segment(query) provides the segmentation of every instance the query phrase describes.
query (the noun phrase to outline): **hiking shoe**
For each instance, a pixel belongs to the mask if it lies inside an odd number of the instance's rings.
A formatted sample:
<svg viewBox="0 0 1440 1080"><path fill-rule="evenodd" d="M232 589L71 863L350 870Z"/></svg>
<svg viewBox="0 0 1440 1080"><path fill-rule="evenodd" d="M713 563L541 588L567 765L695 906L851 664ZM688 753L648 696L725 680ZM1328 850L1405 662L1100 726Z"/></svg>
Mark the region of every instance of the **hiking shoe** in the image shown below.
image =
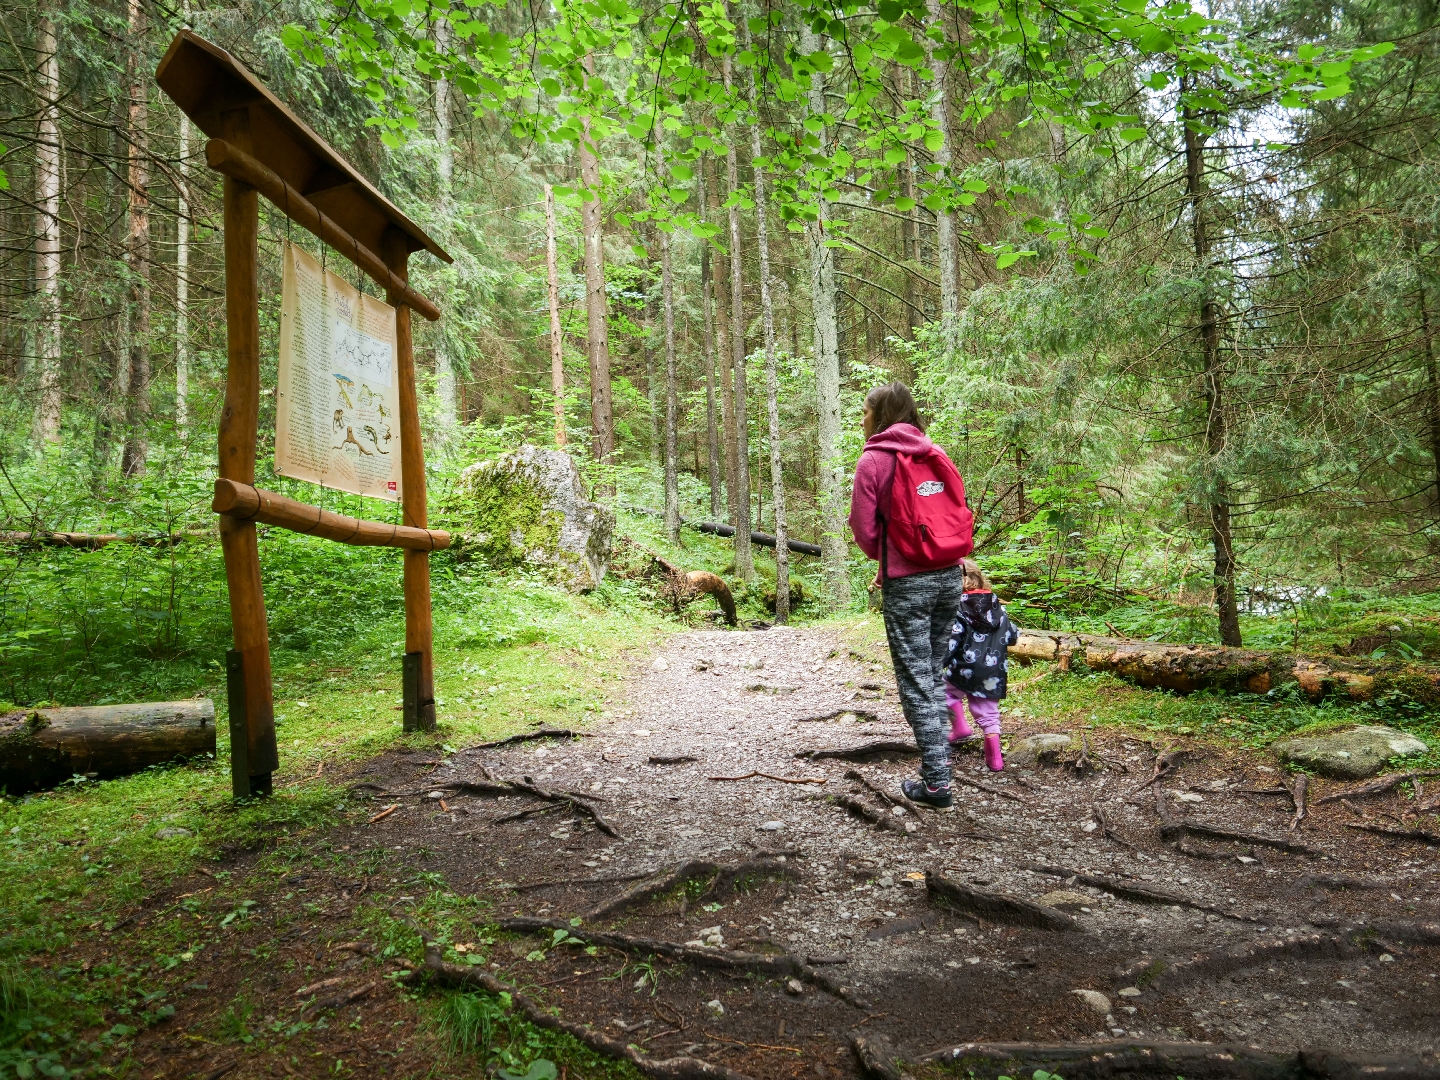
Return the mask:
<svg viewBox="0 0 1440 1080"><path fill-rule="evenodd" d="M912 801L936 809L949 809L953 803L951 788L949 784L938 787L931 787L922 780L906 780L900 784L903 794Z"/></svg>

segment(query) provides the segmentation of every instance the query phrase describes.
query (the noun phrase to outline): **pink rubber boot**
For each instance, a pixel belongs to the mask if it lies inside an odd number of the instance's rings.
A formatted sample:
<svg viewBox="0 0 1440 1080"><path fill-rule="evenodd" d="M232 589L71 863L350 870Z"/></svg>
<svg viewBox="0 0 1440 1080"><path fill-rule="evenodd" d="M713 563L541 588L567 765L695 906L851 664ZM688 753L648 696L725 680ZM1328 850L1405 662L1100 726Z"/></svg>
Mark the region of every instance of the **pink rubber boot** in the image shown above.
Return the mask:
<svg viewBox="0 0 1440 1080"><path fill-rule="evenodd" d="M963 701L950 703L949 707L952 717L952 730L948 740L953 744L973 737L974 731L970 725L965 714L965 706Z"/></svg>
<svg viewBox="0 0 1440 1080"><path fill-rule="evenodd" d="M1005 769L999 734L987 734L984 738L984 755L986 766L992 771L999 772Z"/></svg>

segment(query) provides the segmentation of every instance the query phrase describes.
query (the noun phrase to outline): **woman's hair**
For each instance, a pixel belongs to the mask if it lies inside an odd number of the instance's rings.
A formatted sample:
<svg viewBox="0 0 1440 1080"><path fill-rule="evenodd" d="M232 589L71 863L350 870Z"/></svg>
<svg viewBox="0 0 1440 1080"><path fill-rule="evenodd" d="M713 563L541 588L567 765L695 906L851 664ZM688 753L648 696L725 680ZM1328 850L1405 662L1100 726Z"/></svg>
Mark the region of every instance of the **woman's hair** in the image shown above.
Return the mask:
<svg viewBox="0 0 1440 1080"><path fill-rule="evenodd" d="M925 426L921 421L915 401L908 387L901 382L896 381L876 387L870 391L864 402L865 408L873 412L875 424L874 430L877 434L897 423L907 423L923 431Z"/></svg>
<svg viewBox="0 0 1440 1080"><path fill-rule="evenodd" d="M974 560L967 558L960 561L963 573L963 588L967 591L974 591L978 590L993 591L992 586L985 574Z"/></svg>

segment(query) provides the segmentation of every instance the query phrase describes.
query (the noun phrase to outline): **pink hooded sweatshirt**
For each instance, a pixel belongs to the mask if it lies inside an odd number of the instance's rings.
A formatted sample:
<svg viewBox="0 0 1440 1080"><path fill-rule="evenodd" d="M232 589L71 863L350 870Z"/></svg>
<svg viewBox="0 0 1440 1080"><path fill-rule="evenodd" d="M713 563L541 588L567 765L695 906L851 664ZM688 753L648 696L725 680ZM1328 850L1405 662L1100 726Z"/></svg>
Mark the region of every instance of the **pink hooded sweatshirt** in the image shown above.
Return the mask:
<svg viewBox="0 0 1440 1080"><path fill-rule="evenodd" d="M890 497L896 464L896 452L915 454L925 451L933 445L928 436L911 424L897 423L869 438L856 467L849 522L855 541L865 555L878 562L881 555L881 523L890 506ZM891 547L887 555L887 569L889 578L909 576L927 570L909 563Z"/></svg>

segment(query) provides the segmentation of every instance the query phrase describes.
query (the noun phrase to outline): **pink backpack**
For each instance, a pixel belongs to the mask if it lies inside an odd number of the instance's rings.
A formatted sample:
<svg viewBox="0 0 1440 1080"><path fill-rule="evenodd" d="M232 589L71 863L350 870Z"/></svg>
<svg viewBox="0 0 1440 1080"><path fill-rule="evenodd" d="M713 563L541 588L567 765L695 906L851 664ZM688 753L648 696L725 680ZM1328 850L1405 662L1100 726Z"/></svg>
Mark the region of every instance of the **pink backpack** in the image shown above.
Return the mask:
<svg viewBox="0 0 1440 1080"><path fill-rule="evenodd" d="M897 451L889 514L886 520L885 540L907 561L926 570L953 567L973 550L973 516L966 503L963 480L948 456L937 446L917 456Z"/></svg>

